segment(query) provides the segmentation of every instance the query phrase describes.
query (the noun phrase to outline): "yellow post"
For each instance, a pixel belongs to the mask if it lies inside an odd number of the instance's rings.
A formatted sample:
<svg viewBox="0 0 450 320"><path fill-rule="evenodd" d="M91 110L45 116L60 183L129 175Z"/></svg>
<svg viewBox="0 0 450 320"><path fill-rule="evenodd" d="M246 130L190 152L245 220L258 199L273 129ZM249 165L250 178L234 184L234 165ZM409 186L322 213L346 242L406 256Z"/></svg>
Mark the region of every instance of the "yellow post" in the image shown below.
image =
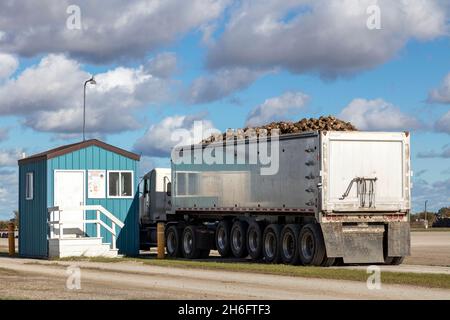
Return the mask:
<svg viewBox="0 0 450 320"><path fill-rule="evenodd" d="M157 258L160 259L164 259L165 257L165 224L162 222L158 222L157 225Z"/></svg>
<svg viewBox="0 0 450 320"><path fill-rule="evenodd" d="M8 234L9 252L9 256L14 256L15 254L15 236L14 238L15 227L14 223L9 223L8 226Z"/></svg>

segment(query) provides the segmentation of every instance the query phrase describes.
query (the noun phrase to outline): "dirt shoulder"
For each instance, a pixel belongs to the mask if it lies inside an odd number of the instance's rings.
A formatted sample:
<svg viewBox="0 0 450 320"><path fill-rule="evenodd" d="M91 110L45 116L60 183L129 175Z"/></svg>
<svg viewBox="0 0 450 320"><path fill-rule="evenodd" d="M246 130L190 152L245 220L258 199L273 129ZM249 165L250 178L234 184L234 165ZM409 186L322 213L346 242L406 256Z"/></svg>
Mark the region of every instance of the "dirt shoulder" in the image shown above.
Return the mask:
<svg viewBox="0 0 450 320"><path fill-rule="evenodd" d="M127 261L113 263L81 261L40 261L25 259L0 258L0 278L2 282L11 284L0 289L0 296L4 298L57 299L258 299L419 299L450 299L450 290L439 288L427 288L402 284L391 284L386 282L388 273L382 273L382 290L370 290L366 283L368 275L364 270L346 270L347 272L366 275L364 279L356 280L340 280L236 271L218 270L183 266L177 260L178 266L158 265L150 263ZM66 286L68 266L78 266L81 271L81 290L68 290ZM5 270L15 272L17 274L5 274Z"/></svg>

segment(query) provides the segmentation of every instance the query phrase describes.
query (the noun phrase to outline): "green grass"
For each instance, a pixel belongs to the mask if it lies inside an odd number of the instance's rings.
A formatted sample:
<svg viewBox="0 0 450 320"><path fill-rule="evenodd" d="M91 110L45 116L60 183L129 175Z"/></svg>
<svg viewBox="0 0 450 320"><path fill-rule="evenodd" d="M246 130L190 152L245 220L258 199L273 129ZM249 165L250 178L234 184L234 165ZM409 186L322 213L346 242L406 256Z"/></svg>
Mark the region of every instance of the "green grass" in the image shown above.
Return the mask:
<svg viewBox="0 0 450 320"><path fill-rule="evenodd" d="M127 261L132 262L137 262L149 265L166 267L187 268L210 270L220 270L236 272L243 272L279 275L310 278L342 280L346 280L362 282L366 282L369 275L365 270L359 270L343 268L308 267L277 264L269 264L246 262L228 262L206 261L194 261L171 259L160 260L152 258L123 258L119 259L99 257L93 258L68 258L60 259L60 261L80 261L103 262L110 262L114 263ZM422 287L450 289L450 275L444 274L410 273L401 272L381 272L382 283L418 286Z"/></svg>
<svg viewBox="0 0 450 320"><path fill-rule="evenodd" d="M450 232L450 228L430 228L426 229L422 228L412 228L411 231L414 232Z"/></svg>

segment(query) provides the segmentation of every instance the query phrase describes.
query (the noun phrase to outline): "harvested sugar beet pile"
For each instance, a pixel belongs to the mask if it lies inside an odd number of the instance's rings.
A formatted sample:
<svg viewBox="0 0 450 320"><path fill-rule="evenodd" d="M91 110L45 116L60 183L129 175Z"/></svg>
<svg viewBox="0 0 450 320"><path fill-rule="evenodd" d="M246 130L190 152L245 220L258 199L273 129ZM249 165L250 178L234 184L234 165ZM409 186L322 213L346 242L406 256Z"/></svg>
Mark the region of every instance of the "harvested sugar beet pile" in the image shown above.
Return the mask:
<svg viewBox="0 0 450 320"><path fill-rule="evenodd" d="M273 122L269 124L258 127L251 127L243 129L233 130L229 130L225 133L211 136L203 141L203 143L208 143L236 138L241 139L251 136L257 136L261 134L265 134L270 135L272 129L279 129L279 133L282 135L302 132L315 131L357 131L356 127L349 122L346 122L338 119L333 116L322 116L319 118L304 118L297 122Z"/></svg>

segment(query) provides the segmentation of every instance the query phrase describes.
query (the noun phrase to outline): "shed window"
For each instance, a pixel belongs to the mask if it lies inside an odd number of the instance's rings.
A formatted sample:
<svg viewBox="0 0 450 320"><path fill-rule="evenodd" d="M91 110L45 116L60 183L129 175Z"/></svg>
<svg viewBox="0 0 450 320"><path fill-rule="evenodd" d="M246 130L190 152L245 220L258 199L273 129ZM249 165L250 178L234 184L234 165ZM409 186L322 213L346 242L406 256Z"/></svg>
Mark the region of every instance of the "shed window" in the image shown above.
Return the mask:
<svg viewBox="0 0 450 320"><path fill-rule="evenodd" d="M115 197L126 198L133 197L133 171L108 171L108 197Z"/></svg>
<svg viewBox="0 0 450 320"><path fill-rule="evenodd" d="M33 200L34 196L34 176L33 172L29 172L27 173L26 174L25 195L26 200Z"/></svg>

